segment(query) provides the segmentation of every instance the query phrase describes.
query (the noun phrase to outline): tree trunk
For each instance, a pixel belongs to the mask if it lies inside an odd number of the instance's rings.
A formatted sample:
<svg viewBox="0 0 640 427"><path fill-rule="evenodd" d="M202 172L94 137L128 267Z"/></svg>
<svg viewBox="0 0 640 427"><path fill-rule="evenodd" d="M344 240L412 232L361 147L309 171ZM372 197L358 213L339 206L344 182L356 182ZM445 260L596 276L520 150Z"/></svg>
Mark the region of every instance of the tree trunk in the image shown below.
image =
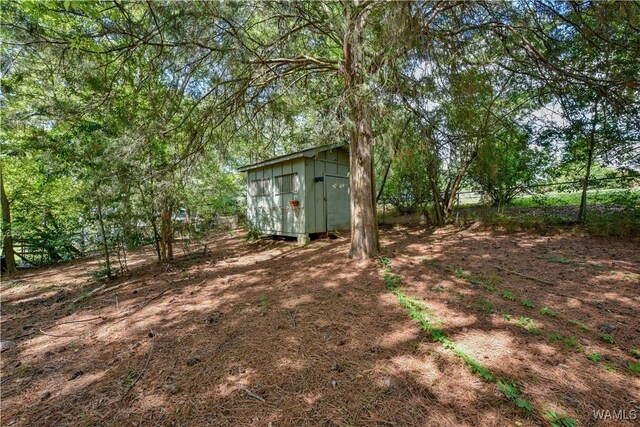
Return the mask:
<svg viewBox="0 0 640 427"><path fill-rule="evenodd" d="M437 175L435 179L429 177L434 199L434 213L436 225L441 226L450 222L453 213L458 192L459 192L462 182L471 164L477 156L477 150L465 161L456 175L453 181L449 180L443 196L440 195L437 180Z"/></svg>
<svg viewBox="0 0 640 427"><path fill-rule="evenodd" d="M374 150L367 96L364 45L363 29L368 12L366 7L358 9L352 4L345 4L345 29L343 43L344 66L343 70L346 96L351 124L350 153L350 168L351 244L348 257L359 260L375 257L379 251L373 154Z"/></svg>
<svg viewBox="0 0 640 427"><path fill-rule="evenodd" d="M162 263L163 259L162 260L161 241L161 237L159 233L154 209L154 198L153 183L151 183L150 199L149 206L150 217L149 217L152 227L154 239L154 244L156 251L158 259L158 263ZM141 192L142 194L142 187Z"/></svg>
<svg viewBox="0 0 640 427"><path fill-rule="evenodd" d="M434 197L434 222L436 226L441 226L445 225L445 220L444 203L441 197L439 192L439 188L436 186L432 189Z"/></svg>
<svg viewBox="0 0 640 427"><path fill-rule="evenodd" d="M162 210L161 219L161 241L162 257L163 261L167 262L173 260L172 237L173 237L171 220L172 214L172 207L170 203L165 203Z"/></svg>
<svg viewBox="0 0 640 427"><path fill-rule="evenodd" d="M11 226L10 205L4 187L4 183L1 166L0 167L0 194L2 213L3 252L5 256L6 268L6 274L11 274L17 271L15 260L15 256L12 237Z"/></svg>
<svg viewBox="0 0 640 427"><path fill-rule="evenodd" d="M126 249L133 249L135 242L135 235L134 231L135 227L133 221L134 215L131 200L131 184L127 182L120 182L121 189L121 193L124 194L123 201L125 215L121 218L123 234L124 235L123 239Z"/></svg>
<svg viewBox="0 0 640 427"><path fill-rule="evenodd" d="M377 194L376 201L379 202L382 196L386 182L387 180L391 165L393 162L395 152L392 150L390 154L390 159L388 163L385 168L380 187Z"/></svg>
<svg viewBox="0 0 640 427"><path fill-rule="evenodd" d="M399 136L395 140L391 148L390 153L390 158L388 164L386 165L381 184L376 197L376 202L379 201L383 193L390 169L395 157L395 155L398 149L402 138L411 120L407 120L407 121Z"/></svg>
<svg viewBox="0 0 640 427"><path fill-rule="evenodd" d="M596 100L594 106L594 115L592 120L592 124L588 141L587 154L587 162L582 191L581 200L578 216L578 221L584 223L587 219L587 199L588 183L590 178L590 174L592 166L593 157L595 149L595 134L598 117L598 100Z"/></svg>
<svg viewBox="0 0 640 427"><path fill-rule="evenodd" d="M432 160L428 164L426 172L430 187L433 199L433 205L434 223L436 226L440 226L444 225L444 219L443 204L438 183L439 183L439 168L437 164Z"/></svg>
<svg viewBox="0 0 640 427"><path fill-rule="evenodd" d="M103 244L103 247L108 278L111 278L112 274L111 273L111 268L107 238L105 230L103 215L102 206L102 201L99 192L98 188L96 187L96 188L98 215L99 224L101 232Z"/></svg>
<svg viewBox="0 0 640 427"><path fill-rule="evenodd" d="M155 219L154 208L153 204L154 200L153 183L151 182L150 196L148 202L145 196L145 191L143 186L139 183L139 189L142 202L145 207L148 214L147 218L150 223L152 227L153 236L154 240L154 246L159 264L162 262L162 254L160 244L160 236L158 230L157 223Z"/></svg>

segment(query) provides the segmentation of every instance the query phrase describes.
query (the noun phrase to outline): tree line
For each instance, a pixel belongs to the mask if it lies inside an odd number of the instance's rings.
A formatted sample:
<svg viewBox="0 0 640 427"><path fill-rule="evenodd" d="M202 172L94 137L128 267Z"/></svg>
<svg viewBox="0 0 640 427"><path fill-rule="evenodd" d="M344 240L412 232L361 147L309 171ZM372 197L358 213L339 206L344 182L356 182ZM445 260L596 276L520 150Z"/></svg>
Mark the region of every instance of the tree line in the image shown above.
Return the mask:
<svg viewBox="0 0 640 427"><path fill-rule="evenodd" d="M150 228L158 261L172 259L172 218L180 207L206 215L241 210L242 179L233 173L235 167L299 147L347 140L350 148L351 237L350 258L371 258L379 252L376 205L382 197L408 209L427 209L434 224L450 223L456 196L471 181L495 203L507 203L526 185L561 171L584 181L582 212L584 216L587 181L595 171L607 166L636 173L640 167L640 4L629 2L609 2L528 0L523 2L385 1L245 2L96 1L2 2L2 102L1 156L4 255L11 259L11 234L40 240L55 257L73 256L75 246L68 237L89 226L95 229L108 257L111 244L136 245L135 229L141 222Z"/></svg>

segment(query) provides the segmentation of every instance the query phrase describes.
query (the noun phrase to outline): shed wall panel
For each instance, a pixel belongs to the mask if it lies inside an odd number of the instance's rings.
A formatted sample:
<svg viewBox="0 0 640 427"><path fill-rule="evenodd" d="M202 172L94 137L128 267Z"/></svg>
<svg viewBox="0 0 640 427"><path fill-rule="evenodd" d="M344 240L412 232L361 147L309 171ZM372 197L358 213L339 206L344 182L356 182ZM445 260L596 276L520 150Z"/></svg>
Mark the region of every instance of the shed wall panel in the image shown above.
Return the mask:
<svg viewBox="0 0 640 427"><path fill-rule="evenodd" d="M327 208L325 180L327 175L337 177L348 178L349 170L349 158L348 151L344 148L337 148L330 151L322 151L312 158L296 158L248 170L247 217L262 234L288 235L293 236L327 231ZM288 193L276 194L275 177L292 173L298 173L298 193ZM270 192L264 195L252 195L250 191L252 179L268 179ZM339 206L341 213L333 213L332 224L336 221L336 217L345 214L344 206ZM299 207L293 207L288 204L291 199L299 200Z"/></svg>
<svg viewBox="0 0 640 427"><path fill-rule="evenodd" d="M296 159L258 168L248 171L247 218L261 233L270 234L296 235L305 233L305 204L304 159ZM287 193L277 194L275 184L275 178L284 174L297 173L298 177L297 193ZM269 193L262 195L252 195L251 190L252 180L269 178ZM291 199L300 200L300 205L294 208L288 204Z"/></svg>

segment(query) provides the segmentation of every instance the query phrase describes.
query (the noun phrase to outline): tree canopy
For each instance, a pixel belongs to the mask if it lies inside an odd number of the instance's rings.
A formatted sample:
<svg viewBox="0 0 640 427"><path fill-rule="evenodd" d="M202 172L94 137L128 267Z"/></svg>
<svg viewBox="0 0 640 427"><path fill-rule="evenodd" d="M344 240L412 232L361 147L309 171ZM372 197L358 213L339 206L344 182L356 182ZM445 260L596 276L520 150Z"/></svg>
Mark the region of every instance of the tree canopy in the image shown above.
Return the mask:
<svg viewBox="0 0 640 427"><path fill-rule="evenodd" d="M56 260L74 256L89 230L94 230L108 255L110 245L139 245L138 228L148 227L160 261L171 260L171 220L181 208L206 217L243 211L243 178L235 173L235 167L303 147L348 140L351 159L351 258L363 259L378 254L376 206L378 199L394 200L403 210L428 209L436 225L450 222L455 198L462 188L480 188L494 204L507 203L527 185L545 179L560 167L572 167L587 184L594 167L606 166L638 172L640 165L640 5L636 2L565 2L530 0L522 2L392 2L374 1L332 2L234 2L6 1L2 3L1 157L5 254L10 235L43 241Z"/></svg>

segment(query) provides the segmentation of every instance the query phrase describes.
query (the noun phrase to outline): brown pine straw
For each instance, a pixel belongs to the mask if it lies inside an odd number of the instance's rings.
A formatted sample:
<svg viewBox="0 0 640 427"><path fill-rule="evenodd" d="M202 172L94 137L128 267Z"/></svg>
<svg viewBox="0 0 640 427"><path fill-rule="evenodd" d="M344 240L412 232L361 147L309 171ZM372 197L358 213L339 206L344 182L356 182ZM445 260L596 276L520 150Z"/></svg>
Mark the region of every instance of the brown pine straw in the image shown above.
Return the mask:
<svg viewBox="0 0 640 427"><path fill-rule="evenodd" d="M170 271L154 264L152 250L145 249L130 256L132 274L109 284L116 289L92 296L73 313L67 305L86 287L96 261L77 262L27 274L29 283L65 285L66 298L56 303L58 288L44 292L35 287L2 288L2 326L2 336L19 337L27 324L55 335L83 334L75 337L39 335L17 339L17 346L2 354L2 424L27 425L251 425L472 426L537 425L495 389L472 374L463 363L429 340L398 304L379 277L377 264L361 265L347 261L348 237L315 241L303 248L284 241L246 242L240 233L215 235L205 243L210 250L179 254ZM398 230L382 230L382 245L404 283L403 292L424 302L439 320L449 337L497 374L515 378L524 395L536 408L561 409L584 425L595 425L592 409L626 409L633 400L639 401L639 380L628 372L629 349L640 347L637 318L640 305L634 278L613 272L634 267L640 258L638 245L575 235L537 236L524 233L502 234L480 228L448 229L434 241L418 227L406 226ZM506 289L537 304L534 310L512 301L418 262L427 258L462 267L475 274L499 278L498 290ZM499 258L510 271L543 272L545 279L559 283L553 290L579 297L579 301L547 292L550 288L518 276L497 274L486 261ZM537 256L547 254L603 264L606 270L549 263ZM547 339L552 332L576 339L584 348L583 353ZM542 332L535 336L514 325L520 316L533 319ZM615 346L600 340L597 332L604 322L614 327ZM496 313L487 315L475 301L481 297L493 302ZM586 323L593 331L587 334L565 320L574 319ZM539 315L541 306L557 311L563 319ZM137 373L134 385L124 385L120 379L133 372ZM604 360L596 365L584 355L597 351ZM503 321L501 312L511 314L512 322ZM69 379L79 369L84 375ZM605 362L617 370L608 373ZM265 400L252 398L245 389ZM120 313L113 301L117 294ZM608 312L617 307L622 313Z"/></svg>

